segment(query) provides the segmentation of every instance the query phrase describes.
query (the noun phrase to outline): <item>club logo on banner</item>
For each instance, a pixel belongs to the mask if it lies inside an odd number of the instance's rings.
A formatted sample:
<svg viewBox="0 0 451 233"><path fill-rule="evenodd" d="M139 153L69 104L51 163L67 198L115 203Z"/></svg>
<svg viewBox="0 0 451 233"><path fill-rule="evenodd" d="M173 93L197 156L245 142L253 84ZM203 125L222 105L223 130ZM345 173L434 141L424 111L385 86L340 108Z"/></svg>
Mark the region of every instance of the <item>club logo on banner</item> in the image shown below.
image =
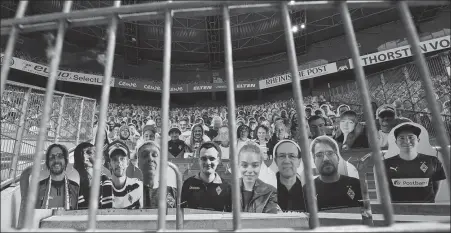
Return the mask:
<svg viewBox="0 0 451 233"><path fill-rule="evenodd" d="M412 56L411 46L409 45L396 48L379 52L361 56L361 61L362 59L363 66L366 66L380 63L395 60L404 58ZM441 50L450 48L450 42L451 36L442 37L426 41L420 42L420 48L423 53L427 53ZM353 68L352 59L349 59L349 63L351 64L351 68Z"/></svg>

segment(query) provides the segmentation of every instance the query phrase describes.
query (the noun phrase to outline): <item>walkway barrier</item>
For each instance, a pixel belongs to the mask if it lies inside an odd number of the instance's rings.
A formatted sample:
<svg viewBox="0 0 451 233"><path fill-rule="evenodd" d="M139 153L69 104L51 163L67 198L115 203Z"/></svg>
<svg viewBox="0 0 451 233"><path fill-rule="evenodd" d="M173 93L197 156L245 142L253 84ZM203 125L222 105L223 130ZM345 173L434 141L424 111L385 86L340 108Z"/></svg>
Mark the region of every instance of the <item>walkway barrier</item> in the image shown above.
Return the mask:
<svg viewBox="0 0 451 233"><path fill-rule="evenodd" d="M40 121L29 190L25 211L25 222L24 226L26 230L35 230L34 220L37 195L39 172L48 133L48 122L53 116L51 110L54 97L59 95L54 91L65 33L68 27L87 26L107 24L107 43L105 69L100 102L99 124L96 136L96 158L91 189L91 196L87 231L96 231L97 215L97 203L96 199L99 195L101 160L104 138L111 81L118 23L122 21L139 21L153 19L164 19L164 46L162 100L162 132L168 132L169 127L168 117L170 102L172 22L173 16L215 15L220 14L223 19L225 63L227 86L229 125L235 125L234 68L233 70L230 18L230 14L265 11L280 11L284 28L290 71L294 80L299 80L298 66L290 16L290 10L332 8L337 8L341 14L347 41L352 54L353 65L370 141L377 142L377 131L371 103L371 98L365 76L354 29L348 7L383 7L395 4L406 29L408 41L412 45L412 50L422 83L439 146L448 184L450 180L450 160L449 139L446 133L439 107L435 101L435 93L429 69L419 47L419 39L408 5L450 4L449 2L437 1L286 1L250 1L245 4L240 1L174 1L145 3L121 6L121 1L116 0L114 6L94 9L71 11L72 1L65 1L62 12L23 17L29 1L20 1L15 19L6 19L1 22L1 35L10 34L4 58L4 64L8 64L11 59L18 32L57 30L54 54L50 62L50 72L42 106L43 112ZM377 231L450 231L449 223L421 223L401 225L395 224L395 218L380 148L375 143L371 143L371 151L377 179L377 188L380 192L383 222L384 227L371 229ZM320 228L320 224L313 180L312 159L308 153L303 153L305 184L307 188L306 197L308 205L308 224L311 229L320 230L327 230L327 228ZM236 145L232 144L230 150L231 154L232 186L232 230L249 230L243 228L241 213L237 153ZM306 127L303 98L300 82L292 82L298 120L301 129ZM168 155L168 143L161 144L159 186L165 188L167 183ZM167 190L160 187L157 231L166 231L166 218L167 208L165 199ZM2 66L1 77L1 94L3 98L9 66ZM302 151L309 151L307 132L302 130L300 147ZM342 227L341 231L370 231L366 226L350 228ZM230 141L236 141L237 137L233 130L229 130ZM168 134L162 134L162 142L168 142ZM295 231L293 228L286 231ZM248 214L243 214L244 219ZM304 214L302 220L306 219Z"/></svg>
<svg viewBox="0 0 451 233"><path fill-rule="evenodd" d="M25 168L33 164L34 156L36 152L38 135L43 113L43 105L45 93L45 89L40 87L32 86L10 81L7 81L5 87L1 100L1 150L1 188L15 182ZM53 143L57 142L64 145L69 149L75 147L79 142L89 140L94 136L92 132L96 101L93 99L55 91L51 101L49 119L45 125L46 131L44 142L44 148Z"/></svg>

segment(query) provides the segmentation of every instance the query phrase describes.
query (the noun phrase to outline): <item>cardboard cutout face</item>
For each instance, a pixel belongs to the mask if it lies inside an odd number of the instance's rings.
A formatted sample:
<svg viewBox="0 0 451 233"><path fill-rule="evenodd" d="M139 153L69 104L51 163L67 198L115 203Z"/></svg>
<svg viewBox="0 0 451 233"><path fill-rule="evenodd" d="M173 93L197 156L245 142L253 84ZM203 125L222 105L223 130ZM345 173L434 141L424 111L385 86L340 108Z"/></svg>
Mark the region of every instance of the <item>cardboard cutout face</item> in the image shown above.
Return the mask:
<svg viewBox="0 0 451 233"><path fill-rule="evenodd" d="M419 153L436 157L443 163L440 152L435 148L431 146L428 133L426 129L422 125L415 123L411 122L407 122L398 125L393 128L390 132L388 136L388 149L384 155L384 160L395 156L399 154L400 150L397 144L396 145L396 140L394 135L394 131L398 128L404 125L408 124L413 125L420 128L421 132L419 136L419 141L417 147L417 152ZM437 194L435 199L436 203L441 202L450 202L450 195L448 186L448 182L441 182L441 186Z"/></svg>
<svg viewBox="0 0 451 233"><path fill-rule="evenodd" d="M342 158L340 153L336 153L339 157L338 172L339 174L348 176L353 177L359 179L359 176L357 168L353 165ZM297 169L297 173L298 173L301 179L301 183L304 185L305 184L304 167L304 163L302 159L299 168ZM278 167L274 159L272 163L269 167L272 172L272 173L276 174L278 171ZM311 163L312 161L311 167L312 165L313 170L316 170L316 165L315 165L313 156L311 155L312 157ZM275 156L275 151L277 147L280 142L274 147L274 151L273 153ZM314 179L319 176L315 175L314 174L313 179ZM321 136L324 137L329 137L327 136ZM312 143L309 144L312 145ZM338 144L337 147L338 149ZM311 154L310 152L308 153Z"/></svg>
<svg viewBox="0 0 451 233"><path fill-rule="evenodd" d="M422 154L434 156L438 156L438 151L430 145L429 136L427 131L422 125L415 123L411 122L407 122L398 125L391 130L388 136L388 149L386 153L384 154L384 158L387 159L397 155L400 153L400 150L397 144L396 145L396 140L394 135L394 131L398 128L404 125L408 124L413 125L420 128L421 132L419 136L419 140L417 148L418 153L422 153Z"/></svg>

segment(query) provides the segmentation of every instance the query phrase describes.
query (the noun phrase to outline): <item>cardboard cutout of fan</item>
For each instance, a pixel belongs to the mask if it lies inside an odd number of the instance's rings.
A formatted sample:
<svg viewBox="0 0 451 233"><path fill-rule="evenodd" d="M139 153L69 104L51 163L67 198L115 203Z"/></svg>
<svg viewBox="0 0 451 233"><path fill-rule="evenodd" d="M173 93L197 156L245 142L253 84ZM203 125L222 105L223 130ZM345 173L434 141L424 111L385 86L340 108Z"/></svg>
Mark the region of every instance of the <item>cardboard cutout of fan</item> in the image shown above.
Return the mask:
<svg viewBox="0 0 451 233"><path fill-rule="evenodd" d="M337 151L337 155L339 158L338 172L339 174L348 176L353 177L359 179L359 176L358 171L355 166L348 162L343 159L340 153L340 151ZM301 182L304 186L305 183L304 168L304 163L302 159L301 158L301 163L297 171L301 178ZM310 151L308 152L311 157L312 155L311 163L312 161L311 166L314 172L315 170L316 171L316 166L314 163L314 159L312 153L311 155L312 147L313 143L310 143ZM278 168L276 163L273 158L273 161L269 168L270 168L275 175L278 171ZM290 140L282 140L276 144L274 148L273 153L275 155L278 146L285 141L292 141ZM318 176L317 175L315 171L314 173L313 179L314 179ZM331 140L336 144L336 148L339 148L334 139ZM301 152L302 154L302 152L300 148L296 143L296 145ZM323 137L327 137L329 136L325 136Z"/></svg>
<svg viewBox="0 0 451 233"><path fill-rule="evenodd" d="M394 127L390 132L388 136L388 149L384 155L384 159L390 158L400 154L400 149L396 143L396 139L394 134L395 130L404 125L412 125L417 127L421 129L421 133L419 135L419 142L417 148L417 152L422 154L437 157L443 165L440 152L435 148L431 146L430 141L429 135L425 127L419 124L412 122L405 122ZM436 195L435 202L450 202L450 195L448 186L448 182L441 182L441 187Z"/></svg>

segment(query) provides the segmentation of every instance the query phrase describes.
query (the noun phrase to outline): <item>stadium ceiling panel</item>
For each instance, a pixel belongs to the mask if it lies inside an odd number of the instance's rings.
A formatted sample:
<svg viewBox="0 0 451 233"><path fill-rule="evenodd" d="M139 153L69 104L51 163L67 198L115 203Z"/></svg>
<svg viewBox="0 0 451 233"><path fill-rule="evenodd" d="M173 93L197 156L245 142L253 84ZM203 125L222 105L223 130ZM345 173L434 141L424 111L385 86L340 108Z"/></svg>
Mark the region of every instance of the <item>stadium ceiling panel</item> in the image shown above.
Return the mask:
<svg viewBox="0 0 451 233"><path fill-rule="evenodd" d="M222 16L188 16L180 17L174 16L173 21L172 49L173 53L172 60L173 64L188 64L212 69L223 66L224 51L222 36ZM233 57L236 62L274 61L274 56L285 53L286 50L280 12L231 13L231 26ZM162 62L163 51L164 19L121 23L118 29L116 54L123 56L129 64L139 64L141 60L150 60ZM311 44L344 35L341 17L337 9L302 9L291 11L292 23L299 25L305 23L306 27L295 34L295 42L298 55L306 52ZM400 19L395 8L356 8L351 7L350 12L356 31L398 20ZM69 29L66 36L67 42L78 45L82 51L96 48L103 43L106 32L104 25L87 27L73 28ZM44 1L32 1L27 15L33 15L60 11L62 3L56 0ZM443 7L432 6L428 7L411 7L412 14L417 21L433 19ZM113 2L108 0L95 0L91 1L74 1L73 10L111 6ZM17 6L17 0L1 1L2 18L11 18ZM141 0L123 0L123 5L157 1ZM43 37L41 33L30 33L29 36Z"/></svg>

